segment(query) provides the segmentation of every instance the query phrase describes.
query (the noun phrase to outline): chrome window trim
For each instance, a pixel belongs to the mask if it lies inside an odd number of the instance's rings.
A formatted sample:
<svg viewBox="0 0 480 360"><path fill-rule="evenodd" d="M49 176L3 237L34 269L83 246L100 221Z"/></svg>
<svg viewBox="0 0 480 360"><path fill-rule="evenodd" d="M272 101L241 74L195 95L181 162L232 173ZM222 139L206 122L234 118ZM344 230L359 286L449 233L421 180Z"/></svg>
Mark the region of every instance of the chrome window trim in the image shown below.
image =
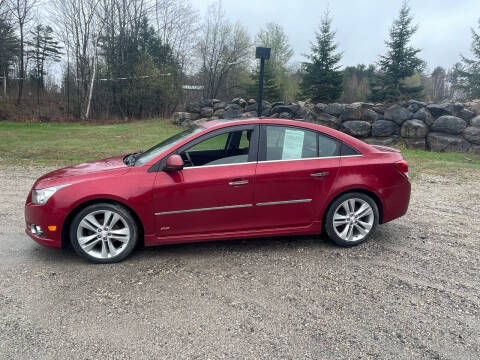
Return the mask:
<svg viewBox="0 0 480 360"><path fill-rule="evenodd" d="M252 162L247 162L227 164L208 165L202 166L186 167L182 170L187 170L207 168L214 167L228 166L232 166L249 164L272 163L277 162L296 161L315 160L332 159L339 158L343 158L360 157L364 155L362 154L359 154L355 155L336 156L326 157L318 157L308 158L294 159L272 160Z"/></svg>
<svg viewBox="0 0 480 360"><path fill-rule="evenodd" d="M182 210L168 211L155 213L155 216L166 215L186 213L199 212L205 211L222 210L228 209L243 208L257 206L283 205L284 204L308 203L313 199L298 199L296 200L289 200L269 202L265 202L253 204L248 204L232 205L215 207L205 208L201 208Z"/></svg>
<svg viewBox="0 0 480 360"><path fill-rule="evenodd" d="M341 158L358 157L363 156L363 154L359 154L357 155L335 156L323 157L321 157L303 158L299 159L288 159L276 160L272 160L258 161L258 163L268 163L277 162L296 161L315 160L330 159Z"/></svg>
<svg viewBox="0 0 480 360"><path fill-rule="evenodd" d="M180 210L161 212L155 213L155 216L163 215L176 214L184 213L199 212L206 211L221 210L239 208L251 207L254 205L252 204L243 204L239 205L234 205L224 206L205 208L198 208L194 209Z"/></svg>
<svg viewBox="0 0 480 360"><path fill-rule="evenodd" d="M278 205L289 204L304 203L308 203L312 201L312 199L298 199L296 200L290 200L278 201L268 202L256 203L256 206L263 206Z"/></svg>

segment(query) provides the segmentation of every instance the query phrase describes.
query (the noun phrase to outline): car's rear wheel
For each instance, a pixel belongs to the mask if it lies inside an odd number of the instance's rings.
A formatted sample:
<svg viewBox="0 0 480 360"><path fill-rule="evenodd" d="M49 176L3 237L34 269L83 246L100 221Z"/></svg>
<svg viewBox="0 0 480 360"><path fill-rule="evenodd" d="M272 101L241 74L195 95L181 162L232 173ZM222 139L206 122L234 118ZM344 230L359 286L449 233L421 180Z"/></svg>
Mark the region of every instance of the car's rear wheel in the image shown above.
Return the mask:
<svg viewBox="0 0 480 360"><path fill-rule="evenodd" d="M357 245L366 241L374 231L379 221L379 215L378 208L374 200L366 194L353 192L347 193L334 200L327 211L325 227L329 238L337 244L341 246L349 247Z"/></svg>
<svg viewBox="0 0 480 360"><path fill-rule="evenodd" d="M112 263L121 261L127 257L133 250L137 242L138 232L137 225L134 219L128 210L121 206L107 203L99 203L88 206L80 211L73 219L70 230L70 237L72 245L75 250L80 256L89 261L96 263Z"/></svg>

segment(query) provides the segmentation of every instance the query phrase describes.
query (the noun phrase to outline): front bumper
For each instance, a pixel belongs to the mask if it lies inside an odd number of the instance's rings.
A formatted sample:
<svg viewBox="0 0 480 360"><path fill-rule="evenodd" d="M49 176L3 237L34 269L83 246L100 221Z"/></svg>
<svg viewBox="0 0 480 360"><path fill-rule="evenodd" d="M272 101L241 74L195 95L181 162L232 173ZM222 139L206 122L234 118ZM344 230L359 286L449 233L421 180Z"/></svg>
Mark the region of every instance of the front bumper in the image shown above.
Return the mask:
<svg viewBox="0 0 480 360"><path fill-rule="evenodd" d="M25 231L28 236L38 243L45 246L58 248L62 248L62 227L66 217L65 213L49 205L48 202L44 205L37 205L27 201L25 208L25 219L26 227ZM43 229L44 236L40 236L31 232L30 228L31 223L39 226ZM53 231L49 230L49 226L55 226L57 230Z"/></svg>

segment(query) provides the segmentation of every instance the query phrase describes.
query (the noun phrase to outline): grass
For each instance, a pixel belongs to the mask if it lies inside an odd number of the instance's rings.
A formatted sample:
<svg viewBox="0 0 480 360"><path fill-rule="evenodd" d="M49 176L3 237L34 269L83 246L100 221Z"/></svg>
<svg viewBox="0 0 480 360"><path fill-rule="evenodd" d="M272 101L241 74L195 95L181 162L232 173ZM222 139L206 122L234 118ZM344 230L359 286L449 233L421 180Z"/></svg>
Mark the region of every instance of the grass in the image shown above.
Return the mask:
<svg viewBox="0 0 480 360"><path fill-rule="evenodd" d="M5 163L20 164L27 162L33 163L65 165L133 152L141 149L145 150L183 129L164 120L154 119L153 120L107 125L72 123L24 123L0 122L0 161ZM480 156L471 154L447 153L439 153L414 150L402 150L402 154L410 167L412 178L423 172L438 173L446 173L456 169L468 168L480 170Z"/></svg>
<svg viewBox="0 0 480 360"><path fill-rule="evenodd" d="M140 150L145 150L183 129L163 120L149 120L118 124L103 125L74 123L22 123L0 122L0 158L2 162L20 164L26 161L49 164L69 164L87 161L117 155L129 153Z"/></svg>

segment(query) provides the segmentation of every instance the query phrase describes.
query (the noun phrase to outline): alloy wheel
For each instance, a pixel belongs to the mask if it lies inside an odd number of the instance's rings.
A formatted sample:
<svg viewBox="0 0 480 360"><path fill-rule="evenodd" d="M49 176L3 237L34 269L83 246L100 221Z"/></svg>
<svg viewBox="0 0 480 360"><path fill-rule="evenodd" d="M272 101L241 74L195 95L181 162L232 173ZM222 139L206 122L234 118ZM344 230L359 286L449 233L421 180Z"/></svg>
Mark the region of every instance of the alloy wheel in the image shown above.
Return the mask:
<svg viewBox="0 0 480 360"><path fill-rule="evenodd" d="M370 232L374 224L374 219L375 219L373 210L369 203L362 199L358 198L351 198L342 202L335 210L333 218L333 228L336 234L343 240L349 242L356 242L365 238Z"/></svg>
<svg viewBox="0 0 480 360"><path fill-rule="evenodd" d="M126 248L131 238L131 230L126 219L120 214L114 211L108 210L98 210L90 213L83 217L77 228L77 240L80 247L84 252L93 257L99 259L106 259L115 257L121 254Z"/></svg>

